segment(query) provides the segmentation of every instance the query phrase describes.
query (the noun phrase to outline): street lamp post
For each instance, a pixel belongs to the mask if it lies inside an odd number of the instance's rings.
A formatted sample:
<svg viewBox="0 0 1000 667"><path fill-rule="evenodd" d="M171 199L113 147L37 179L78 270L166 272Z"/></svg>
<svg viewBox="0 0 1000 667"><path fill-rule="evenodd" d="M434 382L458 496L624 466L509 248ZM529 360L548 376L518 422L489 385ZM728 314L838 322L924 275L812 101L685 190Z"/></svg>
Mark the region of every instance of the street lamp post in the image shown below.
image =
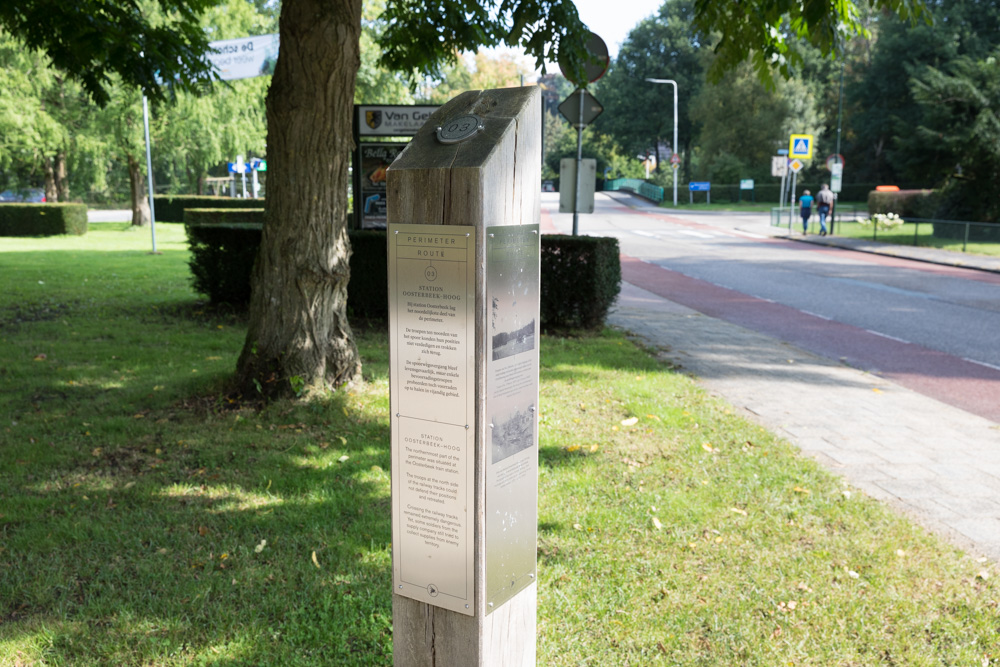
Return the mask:
<svg viewBox="0 0 1000 667"><path fill-rule="evenodd" d="M673 114L673 141L672 150L676 155L678 148L678 87L676 81L667 79L646 78L646 82L672 84L674 97ZM677 168L673 169L673 206L677 207Z"/></svg>

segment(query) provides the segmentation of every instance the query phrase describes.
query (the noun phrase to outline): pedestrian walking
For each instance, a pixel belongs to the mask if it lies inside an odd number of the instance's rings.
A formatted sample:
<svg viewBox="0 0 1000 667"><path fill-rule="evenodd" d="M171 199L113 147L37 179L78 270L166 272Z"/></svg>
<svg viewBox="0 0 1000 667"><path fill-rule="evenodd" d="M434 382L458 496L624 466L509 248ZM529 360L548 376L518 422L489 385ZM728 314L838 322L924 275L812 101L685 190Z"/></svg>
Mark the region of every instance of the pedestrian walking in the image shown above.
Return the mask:
<svg viewBox="0 0 1000 667"><path fill-rule="evenodd" d="M803 233L804 235L808 233L808 223L811 216L814 199L811 195L810 190L805 189L799 201L800 205L800 214L802 219Z"/></svg>
<svg viewBox="0 0 1000 667"><path fill-rule="evenodd" d="M826 221L827 215L831 212L834 201L834 194L829 188L828 184L823 183L816 197L817 209L819 215L820 231L821 236L827 235ZM831 228L832 226L832 218L831 220Z"/></svg>

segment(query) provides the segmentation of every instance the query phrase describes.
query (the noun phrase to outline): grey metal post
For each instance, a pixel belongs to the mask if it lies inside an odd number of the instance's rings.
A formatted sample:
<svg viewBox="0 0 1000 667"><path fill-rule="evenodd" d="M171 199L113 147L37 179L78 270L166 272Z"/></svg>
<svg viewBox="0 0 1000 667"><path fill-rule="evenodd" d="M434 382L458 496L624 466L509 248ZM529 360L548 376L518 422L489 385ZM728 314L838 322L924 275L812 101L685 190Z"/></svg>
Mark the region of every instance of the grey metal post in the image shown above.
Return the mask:
<svg viewBox="0 0 1000 667"><path fill-rule="evenodd" d="M584 99L583 90L581 88L579 114L579 123L577 127L578 135L577 149L575 186L573 204L573 215L572 236L578 236L578 223L579 215L578 211L579 195L581 186L582 172L582 137L583 127L582 122L584 110Z"/></svg>
<svg viewBox="0 0 1000 667"><path fill-rule="evenodd" d="M675 154L678 152L678 86L676 81L668 79L645 78L646 81L656 83L668 83L673 85L673 99L674 103L673 120L673 142L672 149ZM674 169L673 190L673 206L677 207L677 169Z"/></svg>
<svg viewBox="0 0 1000 667"><path fill-rule="evenodd" d="M153 176L151 162L151 155L150 138L148 116L148 105L146 96L143 94L143 116L145 137L148 184L148 191L150 214L151 229L152 249L153 254L157 252L155 225L155 213L153 183Z"/></svg>
<svg viewBox="0 0 1000 667"><path fill-rule="evenodd" d="M789 216L788 227L790 233L792 229L796 185L797 179L797 172L793 171L792 176L789 200L790 201Z"/></svg>

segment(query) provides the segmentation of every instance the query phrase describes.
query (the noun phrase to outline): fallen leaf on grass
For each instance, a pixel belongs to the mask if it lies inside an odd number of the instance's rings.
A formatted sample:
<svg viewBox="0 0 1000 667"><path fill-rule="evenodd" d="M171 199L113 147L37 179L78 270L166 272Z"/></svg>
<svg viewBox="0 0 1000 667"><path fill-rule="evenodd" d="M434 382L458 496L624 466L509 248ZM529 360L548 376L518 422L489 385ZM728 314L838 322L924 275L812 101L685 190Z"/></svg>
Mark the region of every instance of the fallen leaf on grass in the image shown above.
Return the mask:
<svg viewBox="0 0 1000 667"><path fill-rule="evenodd" d="M748 516L748 514L746 511L739 508L730 508L730 511L739 514L743 516Z"/></svg>
<svg viewBox="0 0 1000 667"><path fill-rule="evenodd" d="M209 531L209 529L205 526L203 525L198 527L198 534L203 537L207 535Z"/></svg>
<svg viewBox="0 0 1000 667"><path fill-rule="evenodd" d="M701 446L705 451L710 452L714 452L715 450L710 443L706 442L703 442Z"/></svg>
<svg viewBox="0 0 1000 667"><path fill-rule="evenodd" d="M652 517L652 522L656 530L662 530L664 526L663 525L661 521L656 517Z"/></svg>
<svg viewBox="0 0 1000 667"><path fill-rule="evenodd" d="M573 445L567 448L567 452L573 453L581 449L579 445Z"/></svg>
<svg viewBox="0 0 1000 667"><path fill-rule="evenodd" d="M350 457L347 455L342 455L338 460L338 462L343 463L347 461Z"/></svg>
<svg viewBox="0 0 1000 667"><path fill-rule="evenodd" d="M632 417L621 421L621 425L626 427L635 425L638 421L638 418Z"/></svg>
<svg viewBox="0 0 1000 667"><path fill-rule="evenodd" d="M984 580L985 580L989 579L990 575L990 573L986 570L982 570L977 574L977 578Z"/></svg>
<svg viewBox="0 0 1000 667"><path fill-rule="evenodd" d="M811 493L809 489L797 486L793 488L794 492L807 495Z"/></svg>
<svg viewBox="0 0 1000 667"><path fill-rule="evenodd" d="M320 568L320 564L318 562L317 556L315 551L313 551L311 557L312 562L317 568L318 569Z"/></svg>
<svg viewBox="0 0 1000 667"><path fill-rule="evenodd" d="M44 361L47 359L47 355L43 353L40 353L33 358L34 361Z"/></svg>
<svg viewBox="0 0 1000 667"><path fill-rule="evenodd" d="M260 543L256 545L254 549L255 553L261 553L265 547L267 543L267 539L262 539Z"/></svg>

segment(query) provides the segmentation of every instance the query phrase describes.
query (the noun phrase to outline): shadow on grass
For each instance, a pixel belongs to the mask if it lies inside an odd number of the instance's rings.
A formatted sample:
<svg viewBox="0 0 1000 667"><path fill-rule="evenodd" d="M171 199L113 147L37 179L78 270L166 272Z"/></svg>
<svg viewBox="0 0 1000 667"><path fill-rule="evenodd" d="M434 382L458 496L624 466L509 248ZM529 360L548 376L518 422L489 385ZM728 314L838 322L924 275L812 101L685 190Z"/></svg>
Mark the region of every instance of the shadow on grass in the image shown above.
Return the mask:
<svg viewBox="0 0 1000 667"><path fill-rule="evenodd" d="M343 394L319 405L274 405L262 413L224 413L176 408L137 419L127 437L96 442L83 434L38 447L36 451L59 450L55 462L23 450L8 480L14 482L2 497L0 569L0 641L33 643L30 635L47 635L46 658L69 664L185 664L195 660L215 664L387 664L391 651L391 602L388 420L354 413ZM72 396L76 412L87 413L87 397Z"/></svg>

